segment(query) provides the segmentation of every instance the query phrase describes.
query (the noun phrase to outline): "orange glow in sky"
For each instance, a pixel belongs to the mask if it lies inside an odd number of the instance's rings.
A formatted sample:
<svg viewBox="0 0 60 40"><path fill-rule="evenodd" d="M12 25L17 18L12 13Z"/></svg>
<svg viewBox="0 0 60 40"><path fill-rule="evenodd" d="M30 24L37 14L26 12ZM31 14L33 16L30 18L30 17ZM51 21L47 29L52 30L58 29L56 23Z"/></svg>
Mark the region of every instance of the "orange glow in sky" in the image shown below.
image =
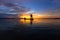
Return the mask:
<svg viewBox="0 0 60 40"><path fill-rule="evenodd" d="M30 15L28 14L23 14L19 17L22 18L30 18Z"/></svg>
<svg viewBox="0 0 60 40"><path fill-rule="evenodd" d="M40 22L39 19L35 19L37 18L41 18L42 16L43 15L36 14L32 14L34 20L29 20L20 19L20 22L24 24L27 23L28 24L32 21L34 25L34 22L36 24ZM27 18L27 19L31 18L30 15L31 14L24 13L26 14L22 14L21 13L20 18Z"/></svg>
<svg viewBox="0 0 60 40"><path fill-rule="evenodd" d="M44 18L45 16L38 14L32 14L34 20L34 18ZM20 18L31 18L30 15L31 14L22 14L21 13Z"/></svg>

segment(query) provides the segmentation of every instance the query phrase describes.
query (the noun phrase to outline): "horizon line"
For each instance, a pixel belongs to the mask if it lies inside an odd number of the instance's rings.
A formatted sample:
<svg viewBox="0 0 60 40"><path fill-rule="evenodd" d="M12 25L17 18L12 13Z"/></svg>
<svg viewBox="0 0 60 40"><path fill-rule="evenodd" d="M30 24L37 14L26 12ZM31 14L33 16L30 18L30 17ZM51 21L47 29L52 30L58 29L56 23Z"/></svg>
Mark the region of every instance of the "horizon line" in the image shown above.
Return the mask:
<svg viewBox="0 0 60 40"><path fill-rule="evenodd" d="M32 18L35 19L60 19L60 18ZM25 19L23 18L0 18L1 19ZM26 18L29 19L31 18Z"/></svg>

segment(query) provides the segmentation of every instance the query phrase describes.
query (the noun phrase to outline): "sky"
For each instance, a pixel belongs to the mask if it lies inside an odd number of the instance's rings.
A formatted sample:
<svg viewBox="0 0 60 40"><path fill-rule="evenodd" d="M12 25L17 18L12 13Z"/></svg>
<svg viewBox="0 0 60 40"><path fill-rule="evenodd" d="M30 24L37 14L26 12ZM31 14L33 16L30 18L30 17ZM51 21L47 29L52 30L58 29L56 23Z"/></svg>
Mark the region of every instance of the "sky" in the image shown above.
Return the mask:
<svg viewBox="0 0 60 40"><path fill-rule="evenodd" d="M9 13L13 14L26 12L35 12L40 14L47 15L60 16L60 0L0 0L0 13L5 12L3 13L9 14Z"/></svg>

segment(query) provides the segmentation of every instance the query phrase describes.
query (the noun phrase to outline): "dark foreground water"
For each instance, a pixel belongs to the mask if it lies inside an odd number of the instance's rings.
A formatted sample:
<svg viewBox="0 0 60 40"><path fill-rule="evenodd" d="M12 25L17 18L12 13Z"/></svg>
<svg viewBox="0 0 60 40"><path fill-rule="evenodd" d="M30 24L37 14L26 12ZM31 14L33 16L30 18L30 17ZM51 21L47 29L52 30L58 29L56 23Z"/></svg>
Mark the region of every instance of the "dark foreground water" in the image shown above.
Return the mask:
<svg viewBox="0 0 60 40"><path fill-rule="evenodd" d="M30 20L16 19L0 19L0 39L2 39L15 40L17 37L17 40L19 39L20 40L26 40L24 39L31 40L39 40L37 39L46 40L44 39L49 40L56 40L60 39L60 19L40 19Z"/></svg>

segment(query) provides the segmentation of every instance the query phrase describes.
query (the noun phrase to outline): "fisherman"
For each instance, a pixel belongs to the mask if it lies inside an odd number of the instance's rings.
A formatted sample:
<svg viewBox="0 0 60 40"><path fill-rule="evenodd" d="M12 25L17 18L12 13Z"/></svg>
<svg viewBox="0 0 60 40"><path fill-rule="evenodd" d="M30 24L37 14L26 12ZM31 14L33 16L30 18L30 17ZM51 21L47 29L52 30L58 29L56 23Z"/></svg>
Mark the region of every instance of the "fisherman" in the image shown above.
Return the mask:
<svg viewBox="0 0 60 40"><path fill-rule="evenodd" d="M33 16L34 15L30 14L30 18L31 16L30 20L33 20Z"/></svg>

